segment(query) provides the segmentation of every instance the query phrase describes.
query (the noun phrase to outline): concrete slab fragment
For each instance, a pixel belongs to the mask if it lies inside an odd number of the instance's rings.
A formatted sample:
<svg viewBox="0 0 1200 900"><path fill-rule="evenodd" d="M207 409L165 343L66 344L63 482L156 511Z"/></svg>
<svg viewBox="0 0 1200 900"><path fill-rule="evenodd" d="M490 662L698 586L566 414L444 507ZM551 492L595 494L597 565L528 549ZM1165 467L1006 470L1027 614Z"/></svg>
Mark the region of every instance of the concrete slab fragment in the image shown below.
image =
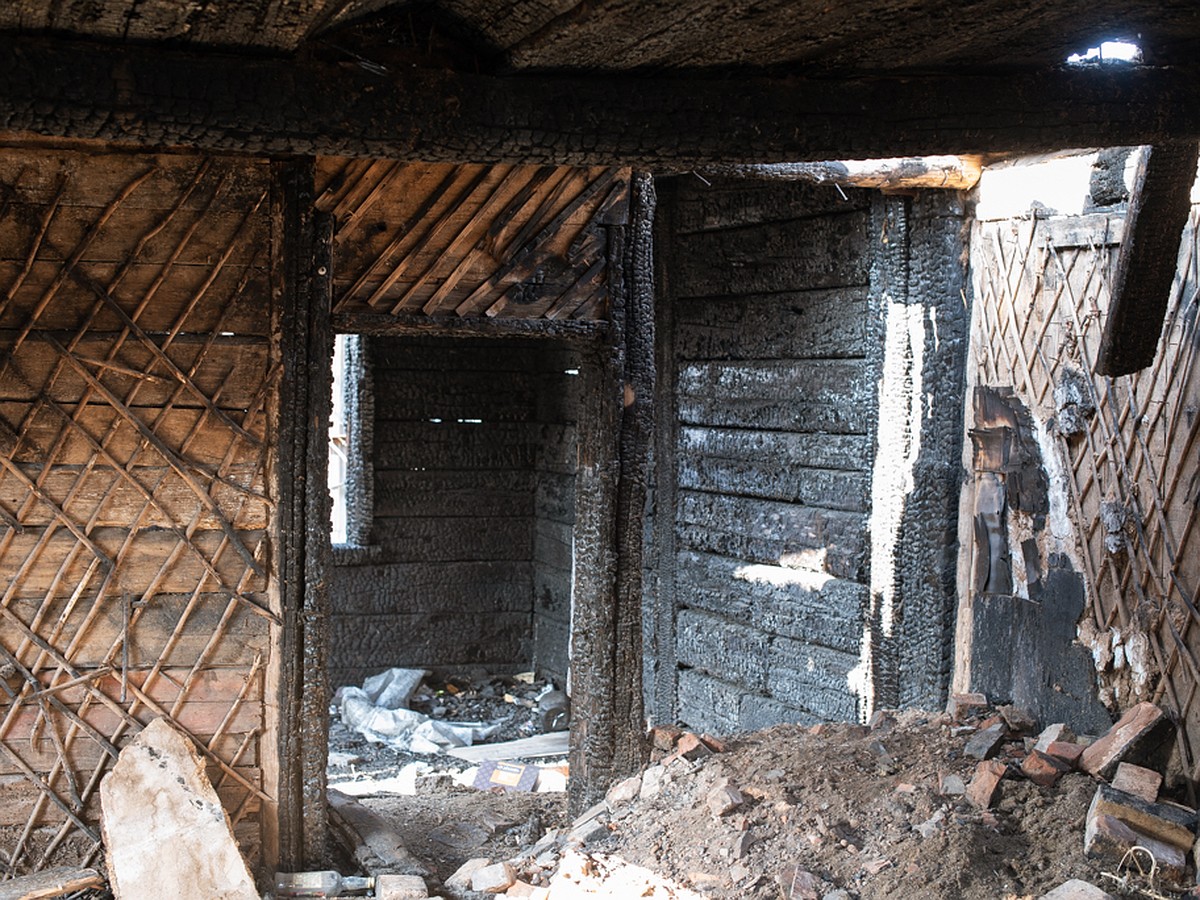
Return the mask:
<svg viewBox="0 0 1200 900"><path fill-rule="evenodd" d="M189 739L164 718L153 721L122 751L114 767L101 783L102 827L110 885L117 900L137 900L148 897L170 897L174 900L258 900L259 896L247 867L238 850L228 818L206 774L204 764Z"/></svg>

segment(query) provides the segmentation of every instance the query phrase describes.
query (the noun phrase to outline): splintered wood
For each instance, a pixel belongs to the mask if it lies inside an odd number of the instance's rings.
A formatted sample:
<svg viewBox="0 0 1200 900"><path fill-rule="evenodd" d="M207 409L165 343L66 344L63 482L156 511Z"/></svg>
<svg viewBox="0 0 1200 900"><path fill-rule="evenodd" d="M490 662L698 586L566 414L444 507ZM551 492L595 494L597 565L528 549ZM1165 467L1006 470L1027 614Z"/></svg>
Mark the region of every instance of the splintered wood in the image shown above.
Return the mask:
<svg viewBox="0 0 1200 900"><path fill-rule="evenodd" d="M272 512L268 428L276 393L272 377L270 173L265 163L204 157L90 154L0 149L0 665L5 707L0 723L0 845L9 875L95 860L99 844L97 787L119 752L152 718L165 717L186 734L198 750L252 862L260 840L257 817L264 792L259 746L270 626L277 620L266 594Z"/></svg>
<svg viewBox="0 0 1200 900"><path fill-rule="evenodd" d="M609 228L629 222L629 171L625 169L407 164L393 162L326 158L318 163L318 208L335 216L335 314L394 318L606 320L609 300L608 280Z"/></svg>

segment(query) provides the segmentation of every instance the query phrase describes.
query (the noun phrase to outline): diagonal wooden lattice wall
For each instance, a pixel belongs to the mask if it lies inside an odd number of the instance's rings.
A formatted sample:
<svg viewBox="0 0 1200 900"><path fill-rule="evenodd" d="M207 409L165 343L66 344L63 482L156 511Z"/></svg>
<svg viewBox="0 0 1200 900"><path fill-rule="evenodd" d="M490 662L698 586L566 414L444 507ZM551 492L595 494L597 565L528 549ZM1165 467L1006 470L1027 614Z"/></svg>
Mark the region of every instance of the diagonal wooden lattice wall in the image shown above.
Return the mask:
<svg viewBox="0 0 1200 900"><path fill-rule="evenodd" d="M627 169L423 164L325 158L318 162L316 207L335 218L334 312L341 315L374 314L403 319L535 319L569 321L604 320L608 315L609 226L629 222L629 174Z"/></svg>
<svg viewBox="0 0 1200 900"><path fill-rule="evenodd" d="M1165 327L1153 366L1134 375L1111 378L1093 374L1123 225L1119 213L978 222L971 242L975 286L970 379L979 386L1009 387L1045 430L1042 454L1052 496L1059 485L1072 530L1066 547L1085 584L1086 608L1077 636L1098 664L1102 697L1119 708L1150 698L1174 713L1183 724L1179 744L1186 775L1194 782L1200 775L1200 522L1200 367L1197 363L1200 249L1197 225L1200 214L1195 206L1183 240Z"/></svg>
<svg viewBox="0 0 1200 900"><path fill-rule="evenodd" d="M0 149L0 692L0 878L56 864L94 861L99 851L98 784L119 750L150 720L165 715L193 737L253 866L259 850L263 776L264 687L274 615L268 595L272 498L268 429L275 399L272 336L270 169L264 162L179 156L107 155Z"/></svg>

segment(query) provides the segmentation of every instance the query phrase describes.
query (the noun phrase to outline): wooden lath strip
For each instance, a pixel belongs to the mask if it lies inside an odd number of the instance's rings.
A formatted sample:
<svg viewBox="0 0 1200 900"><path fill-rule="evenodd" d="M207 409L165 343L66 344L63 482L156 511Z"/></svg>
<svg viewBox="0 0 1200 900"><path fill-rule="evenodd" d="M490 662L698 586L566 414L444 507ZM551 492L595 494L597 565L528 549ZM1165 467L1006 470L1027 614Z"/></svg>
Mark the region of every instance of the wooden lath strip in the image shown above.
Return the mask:
<svg viewBox="0 0 1200 900"><path fill-rule="evenodd" d="M157 166L153 166L129 181L105 208L97 220L89 225L78 245L69 254L48 238L48 229L40 236L45 246L58 251L66 260L54 277L8 351L10 358L22 345L34 328L38 319L57 294L63 283L75 273L76 266L122 204L157 170Z"/></svg>
<svg viewBox="0 0 1200 900"><path fill-rule="evenodd" d="M193 383L155 340L147 334L111 295L109 290L81 271L72 270L71 277L81 286L95 294L122 322L124 327L138 339L170 376L185 385L193 396L231 429L247 440L256 440L249 434L225 411L215 407L206 393ZM200 290L191 301L195 304L215 279L224 265L237 247L237 236L225 250L213 266ZM251 211L247 213L239 230L239 234L266 197L265 191ZM48 332L41 332L42 340L56 341Z"/></svg>
<svg viewBox="0 0 1200 900"><path fill-rule="evenodd" d="M334 214L338 221L338 232L345 235L358 227L358 222L397 181L406 168L403 162L393 162L365 196L361 200L348 195L344 203L346 207L352 206L352 210L347 214L341 203ZM363 175L363 181L373 168L374 163Z"/></svg>
<svg viewBox="0 0 1200 900"><path fill-rule="evenodd" d="M81 674L67 659L64 655L31 630L15 613L5 607L0 607L0 616L8 620L50 656L60 668L73 678L79 678ZM141 724L118 703L89 681L82 682L89 694L115 713L128 724L141 730ZM202 744L198 744L202 754L225 770L230 772L231 777L244 787L255 792L261 798L269 801L271 798L249 782L239 773L232 771L224 761L217 757ZM154 714L170 718L166 710L148 696L137 685L130 683L130 691Z"/></svg>
<svg viewBox="0 0 1200 900"><path fill-rule="evenodd" d="M525 169L510 165L486 197L477 197L485 192L486 179L482 180L476 190L464 200L460 208L474 208L456 235L444 244L422 271L412 276L409 286L392 306L390 314L397 315L414 306L416 293L437 270L448 261L458 257L460 262L443 286L452 290L456 283L455 275L463 270L462 265L464 251L469 244L478 245L483 236L476 231L492 216L507 190L526 175ZM432 253L434 243L440 236L440 228L438 233L431 233L426 245ZM449 209L443 219L446 228L450 225L455 210ZM437 304L432 302L423 310L428 314L437 308ZM379 290L375 296L382 296ZM368 302L373 304L374 296Z"/></svg>
<svg viewBox="0 0 1200 900"><path fill-rule="evenodd" d="M22 268L6 292L3 300L0 304L0 319L7 311L9 306L29 275L38 257L46 234L64 196L68 182L65 176L60 176L59 183L54 199L46 207ZM12 205L15 190L10 187L5 192L6 210Z"/></svg>
<svg viewBox="0 0 1200 900"><path fill-rule="evenodd" d="M498 232L525 207L532 195L545 181L551 170L546 167L539 167L523 184L511 202L485 227L484 231L467 253L462 254L459 262L421 309L427 315L436 315L449 295L460 283L480 255L487 252L493 233L493 225ZM464 235L477 224L484 221L485 209L490 215L490 207L484 205L463 230ZM452 253L453 243L442 256ZM429 269L435 271L441 260ZM409 291L417 289L415 284Z"/></svg>
<svg viewBox="0 0 1200 900"><path fill-rule="evenodd" d="M617 170L607 170L597 179L584 187L545 227L519 249L509 262L503 266L461 303L456 311L460 316L470 314L480 300L515 274L535 268L541 256L545 256L545 245L553 238L564 223L576 212L599 193L608 189L617 179ZM498 315L507 304L506 295L502 294L484 313L490 317Z"/></svg>
<svg viewBox="0 0 1200 900"><path fill-rule="evenodd" d="M1145 548L1145 536L1140 523L1141 513L1136 506L1136 483L1130 484L1124 453L1118 454L1111 452L1116 446L1114 433L1106 433L1104 443L1105 451L1099 452L1093 441L1094 431L1108 432L1109 426L1104 410L1112 407L1110 391L1099 396L1093 380L1089 378L1087 382L1097 411L1093 428L1087 431L1088 457L1097 468L1106 455L1109 466L1113 468L1114 482L1122 503L1134 502L1138 536L1137 546L1128 546L1126 577L1137 574L1132 584L1141 603L1150 603L1143 587L1154 570L1153 560L1148 560L1150 566L1144 571L1138 564L1138 550ZM1092 302L1093 310L1087 321L1094 322L1100 320L1091 291L1086 291L1080 299L1075 299L1059 254L1051 248L1050 257L1055 260L1066 286L1066 293L1074 301L1065 305L1075 329L1078 351L1088 372L1092 371L1086 326L1077 313L1082 302ZM1165 673L1159 688L1166 690L1173 708L1185 711L1171 678L1164 676L1173 662L1162 657L1171 654L1152 630L1150 644L1158 670ZM1180 747L1186 758L1192 758L1186 734L1181 730L1178 736ZM1114 597L1116 610L1120 610L1128 622L1130 616L1122 607L1123 592L1117 592ZM1089 284L1093 272L1097 270L1101 253L1092 253L1093 266L1088 275ZM1167 587L1161 583L1157 586L1161 596L1165 596ZM1077 473L1077 468L1073 467L1072 472ZM1087 520L1081 517L1081 524ZM1106 556L1104 563L1110 562Z"/></svg>
<svg viewBox="0 0 1200 900"><path fill-rule="evenodd" d="M458 168L451 168L432 192L427 194L412 215L400 225L392 239L384 249L360 274L354 283L344 292L335 305L334 311L356 298L370 280L375 269L406 248L406 244L417 234L415 230L435 204L453 185L459 174Z"/></svg>
<svg viewBox="0 0 1200 900"><path fill-rule="evenodd" d="M61 344L49 334L43 334L42 339L51 345L70 362L79 374L94 387L100 395L142 435L187 484L214 517L223 531L229 536L235 547L247 563L260 576L264 575L263 570L244 545L232 524L228 522L220 508L191 472L189 467L114 394L88 371L86 367L74 360Z"/></svg>
<svg viewBox="0 0 1200 900"><path fill-rule="evenodd" d="M478 203L491 171L487 166L480 166L472 177L466 177L466 183L457 190L451 199L449 191L437 200L446 199L441 216L431 223L426 223L422 234L407 250L366 300L368 306L377 307L383 302L385 293L398 281L407 275L412 264L421 253L427 251L432 252L436 242L451 223L459 208L468 208ZM464 174L470 171L464 166ZM413 278L419 282L419 275ZM392 314L398 311L393 307Z"/></svg>
<svg viewBox="0 0 1200 900"><path fill-rule="evenodd" d="M169 521L171 517L151 492L143 485L118 461L91 435L77 423L75 419L56 403L43 395L47 407L59 413L68 426L75 428L78 435L83 438L102 459L116 472L122 475L129 485ZM279 624L278 616L263 607L251 598L244 596L224 586L223 581L210 561L197 550L198 556L202 564L217 579L217 583L256 613L267 618L275 624ZM209 500L205 505L210 508L215 504L201 486L202 500ZM156 438L150 442L157 449L164 444ZM218 513L217 519L232 528L222 515ZM182 532L174 525L172 530L182 537ZM0 465L5 462L4 458L0 458ZM179 465L184 465L183 460L178 460ZM100 384L93 379L92 384ZM261 575L261 569L255 573ZM0 426L4 426L1 419Z"/></svg>

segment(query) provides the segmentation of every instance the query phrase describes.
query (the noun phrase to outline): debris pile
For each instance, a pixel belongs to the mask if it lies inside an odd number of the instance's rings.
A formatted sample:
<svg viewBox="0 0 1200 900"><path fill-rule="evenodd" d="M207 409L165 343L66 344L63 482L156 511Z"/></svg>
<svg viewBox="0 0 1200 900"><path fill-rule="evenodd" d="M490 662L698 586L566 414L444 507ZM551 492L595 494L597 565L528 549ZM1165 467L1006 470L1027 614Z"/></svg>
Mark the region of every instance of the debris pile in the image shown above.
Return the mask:
<svg viewBox="0 0 1200 900"><path fill-rule="evenodd" d="M425 670L392 668L366 679L361 687L343 686L335 693L332 713L348 728L373 741L418 754L433 754L490 740L499 741L567 728L568 721L566 696L549 682L536 682L532 672L509 677L478 673L472 676L432 679Z"/></svg>
<svg viewBox="0 0 1200 900"><path fill-rule="evenodd" d="M728 740L666 728L652 731L656 762L640 774L612 785L604 800L566 826L546 832L536 843L510 858L473 857L438 888L452 899L621 896L843 900L914 896L971 900L1084 900L1111 897L1176 897L1197 883L1189 862L1197 828L1195 810L1159 796L1174 726L1152 703L1133 708L1102 737L1077 736L1061 723L1043 727L1015 706L991 709L982 695L955 695L945 714L878 712L869 725L782 726Z"/></svg>

